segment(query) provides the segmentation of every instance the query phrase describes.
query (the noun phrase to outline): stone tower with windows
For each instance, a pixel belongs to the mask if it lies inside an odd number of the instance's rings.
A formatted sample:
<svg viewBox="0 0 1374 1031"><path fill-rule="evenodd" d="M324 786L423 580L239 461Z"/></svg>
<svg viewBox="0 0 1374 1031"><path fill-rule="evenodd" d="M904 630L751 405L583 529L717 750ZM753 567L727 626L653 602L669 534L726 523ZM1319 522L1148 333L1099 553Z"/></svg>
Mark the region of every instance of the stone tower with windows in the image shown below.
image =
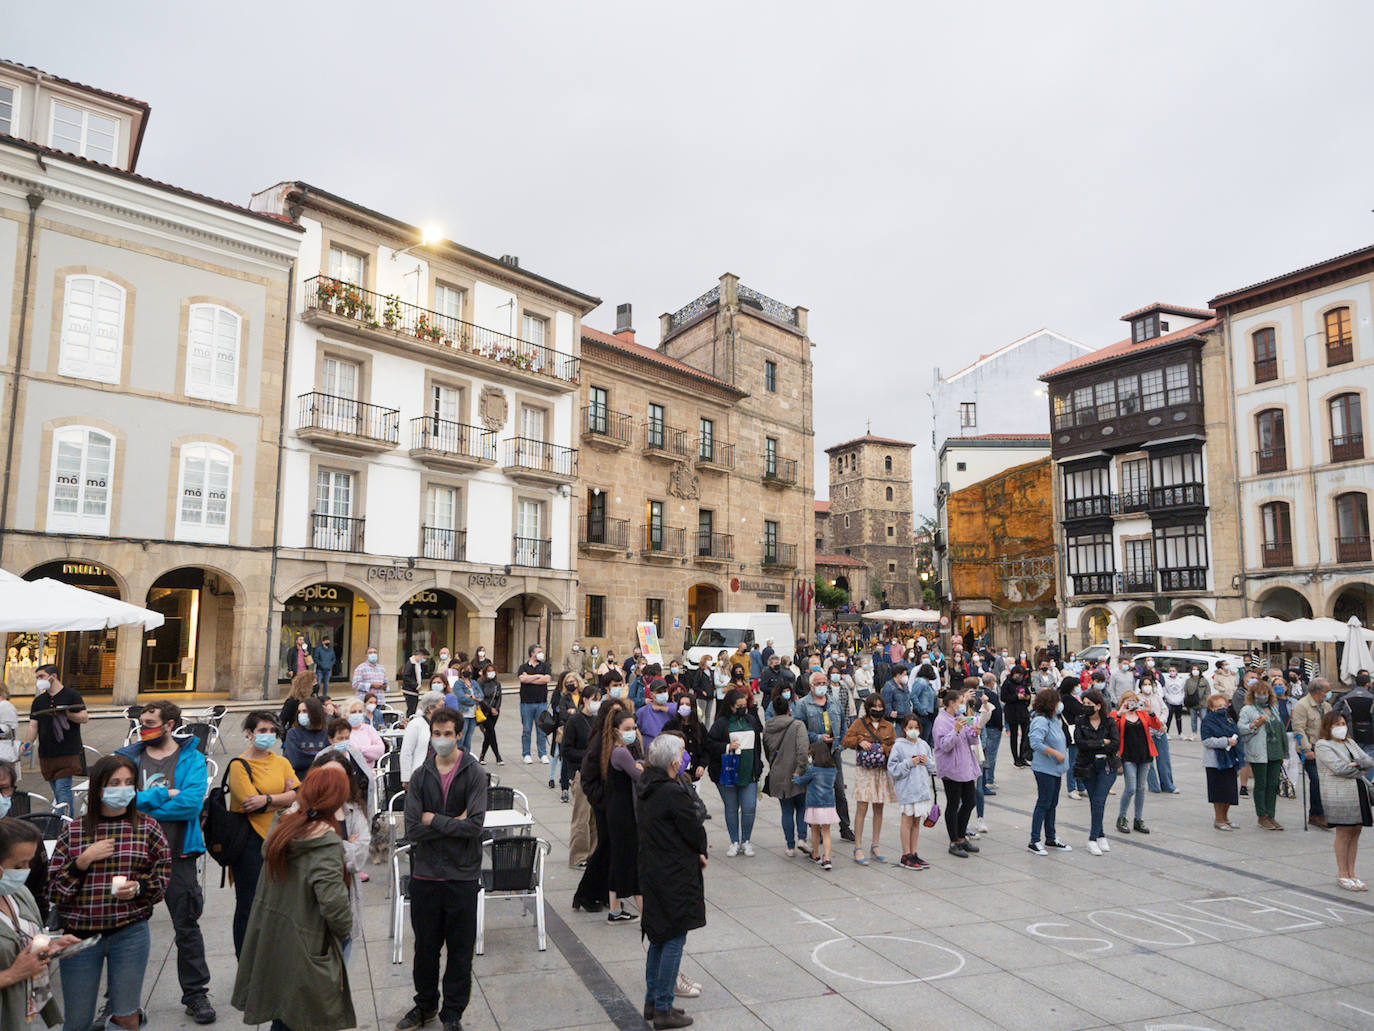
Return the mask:
<svg viewBox="0 0 1374 1031"><path fill-rule="evenodd" d="M871 571L869 597L853 599L855 603L866 602L866 609L912 607L919 596L913 587L914 549L911 443L869 434L827 449L830 505L829 540L835 552L864 561Z"/></svg>

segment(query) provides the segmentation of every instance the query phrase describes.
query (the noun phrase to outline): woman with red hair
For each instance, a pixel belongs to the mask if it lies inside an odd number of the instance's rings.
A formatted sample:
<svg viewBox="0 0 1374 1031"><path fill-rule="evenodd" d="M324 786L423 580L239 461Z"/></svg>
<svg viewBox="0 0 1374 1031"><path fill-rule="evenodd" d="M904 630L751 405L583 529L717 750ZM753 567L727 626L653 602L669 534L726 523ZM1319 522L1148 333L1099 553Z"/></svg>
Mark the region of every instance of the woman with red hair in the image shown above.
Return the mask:
<svg viewBox="0 0 1374 1031"><path fill-rule="evenodd" d="M350 778L339 763L312 768L298 790L296 803L281 816L264 843L265 868L256 893L240 957L232 1001L249 1025L271 1021L272 1031L309 1028L313 1031L353 1028L356 1024L341 945L353 932L338 814L350 793Z"/></svg>

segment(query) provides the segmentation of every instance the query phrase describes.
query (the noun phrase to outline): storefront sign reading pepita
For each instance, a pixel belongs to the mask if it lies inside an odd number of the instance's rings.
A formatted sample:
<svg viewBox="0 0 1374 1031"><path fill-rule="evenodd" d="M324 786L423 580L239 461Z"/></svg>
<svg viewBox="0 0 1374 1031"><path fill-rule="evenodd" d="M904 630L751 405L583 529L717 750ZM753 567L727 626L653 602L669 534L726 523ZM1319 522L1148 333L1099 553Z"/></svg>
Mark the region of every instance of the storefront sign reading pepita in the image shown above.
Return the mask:
<svg viewBox="0 0 1374 1031"><path fill-rule="evenodd" d="M419 591L409 599L407 604L416 605L437 605L439 602L439 597L437 591Z"/></svg>
<svg viewBox="0 0 1374 1031"><path fill-rule="evenodd" d="M393 581L409 581L414 579L414 569L398 566L372 566L367 568L366 575L368 580Z"/></svg>
<svg viewBox="0 0 1374 1031"><path fill-rule="evenodd" d="M328 600L333 601L338 600L338 590L332 586L314 585L298 592L294 597L304 601Z"/></svg>
<svg viewBox="0 0 1374 1031"><path fill-rule="evenodd" d="M486 574L469 574L468 587L492 587L503 588L507 586L507 577L500 574L490 573Z"/></svg>

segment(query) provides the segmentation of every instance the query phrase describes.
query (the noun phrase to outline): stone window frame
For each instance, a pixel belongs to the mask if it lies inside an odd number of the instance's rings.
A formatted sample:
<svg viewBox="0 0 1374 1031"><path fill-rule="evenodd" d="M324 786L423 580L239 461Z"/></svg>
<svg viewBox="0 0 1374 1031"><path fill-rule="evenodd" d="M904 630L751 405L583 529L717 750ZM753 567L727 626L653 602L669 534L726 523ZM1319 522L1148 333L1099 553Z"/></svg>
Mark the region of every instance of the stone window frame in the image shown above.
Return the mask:
<svg viewBox="0 0 1374 1031"><path fill-rule="evenodd" d="M45 370L48 374L65 382L99 385L106 388L130 387L137 290L132 282L118 275L106 267L89 265L61 266L54 270L50 336ZM124 307L120 338L119 379L113 383L87 377L74 376L60 372L62 330L65 313L66 286L69 279L78 276L91 276L105 279L124 290Z"/></svg>
<svg viewBox="0 0 1374 1031"><path fill-rule="evenodd" d="M323 392L323 368L326 357L353 363L359 366L357 402L372 404L372 375L374 352L356 348L325 338L320 338L316 342L313 378L310 392L315 393Z"/></svg>
<svg viewBox="0 0 1374 1031"><path fill-rule="evenodd" d="M314 549L313 517L315 510L319 470L322 468L352 473L354 477L352 498L353 502L349 518L364 518L364 544L366 530L365 521L367 517L367 475L370 464L366 458L353 458L348 456L312 451L309 456L306 540L305 549Z"/></svg>
<svg viewBox="0 0 1374 1031"><path fill-rule="evenodd" d="M557 336L557 309L549 305L532 300L516 293L516 306L518 310L518 317L513 335L518 339L525 340L523 334L524 320L526 316L541 319L546 327L544 346L551 351L558 351L569 354L577 353L572 347L560 348Z"/></svg>
<svg viewBox="0 0 1374 1031"><path fill-rule="evenodd" d="M233 545L237 538L238 524L236 506L241 497L243 456L240 447L229 439L209 434L186 434L173 439L170 444L167 498L164 533L167 540L228 545ZM180 536L176 533L183 448L193 445L212 445L229 453L231 461L230 492L227 508L228 519L225 539L221 541L205 536Z"/></svg>
<svg viewBox="0 0 1374 1031"><path fill-rule="evenodd" d="M442 472L426 470L420 477L417 536L419 541L417 554L423 555L423 529L427 524L427 503L429 490L434 487L453 489L457 491L457 497L454 516L455 522L454 530L466 532L468 525L467 519L469 496L466 479L459 474L447 474Z"/></svg>
<svg viewBox="0 0 1374 1031"><path fill-rule="evenodd" d="M377 246L363 236L350 233L344 226L322 224L320 260L320 276L331 277L329 254L332 247L360 256L363 260L363 283L358 284L361 288L376 293L376 264Z"/></svg>
<svg viewBox="0 0 1374 1031"><path fill-rule="evenodd" d="M179 343L175 373L174 388L177 397L193 402L206 402L231 405L237 407L243 405L248 369L248 355L251 324L246 310L222 297L202 295L181 298L178 337ZM197 305L212 305L224 308L239 318L238 356L234 400L229 403L213 397L200 397L189 393L187 387L190 317L191 308Z"/></svg>
<svg viewBox="0 0 1374 1031"><path fill-rule="evenodd" d="M462 424L472 425L477 424L474 416L475 396L474 381L470 378L448 371L425 367L424 387L420 415L427 418L432 417L434 388L438 386L452 387L460 391L459 409L457 421Z"/></svg>
<svg viewBox="0 0 1374 1031"><path fill-rule="evenodd" d="M118 537L122 510L122 488L125 482L124 469L128 439L124 431L114 424L101 419L82 416L68 416L45 421L42 426L38 483L43 486L36 492L34 528L37 532L67 535L69 531L48 531L48 516L52 495L52 488L54 437L57 430L79 427L87 427L108 434L114 439L115 449L109 507L109 527L106 537Z"/></svg>
<svg viewBox="0 0 1374 1031"><path fill-rule="evenodd" d="M557 446L568 446L558 442L555 421L556 408L553 399L520 390L511 390L511 400L512 438L523 437L523 408L537 408L544 413L544 443Z"/></svg>

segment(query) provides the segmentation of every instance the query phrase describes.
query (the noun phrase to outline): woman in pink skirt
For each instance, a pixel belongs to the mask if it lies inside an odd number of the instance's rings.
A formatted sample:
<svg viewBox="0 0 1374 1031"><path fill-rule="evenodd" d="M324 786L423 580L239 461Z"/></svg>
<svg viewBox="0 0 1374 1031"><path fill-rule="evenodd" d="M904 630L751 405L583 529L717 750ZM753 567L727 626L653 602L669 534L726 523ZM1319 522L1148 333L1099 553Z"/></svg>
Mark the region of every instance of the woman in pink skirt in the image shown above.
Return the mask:
<svg viewBox="0 0 1374 1031"><path fill-rule="evenodd" d="M836 771L834 757L828 744L819 740L812 743L809 750L810 764L803 772L794 776L793 783L806 788L805 819L810 828L811 846L811 858L827 871L832 869L831 856L832 826L840 822L835 806L835 786Z"/></svg>

